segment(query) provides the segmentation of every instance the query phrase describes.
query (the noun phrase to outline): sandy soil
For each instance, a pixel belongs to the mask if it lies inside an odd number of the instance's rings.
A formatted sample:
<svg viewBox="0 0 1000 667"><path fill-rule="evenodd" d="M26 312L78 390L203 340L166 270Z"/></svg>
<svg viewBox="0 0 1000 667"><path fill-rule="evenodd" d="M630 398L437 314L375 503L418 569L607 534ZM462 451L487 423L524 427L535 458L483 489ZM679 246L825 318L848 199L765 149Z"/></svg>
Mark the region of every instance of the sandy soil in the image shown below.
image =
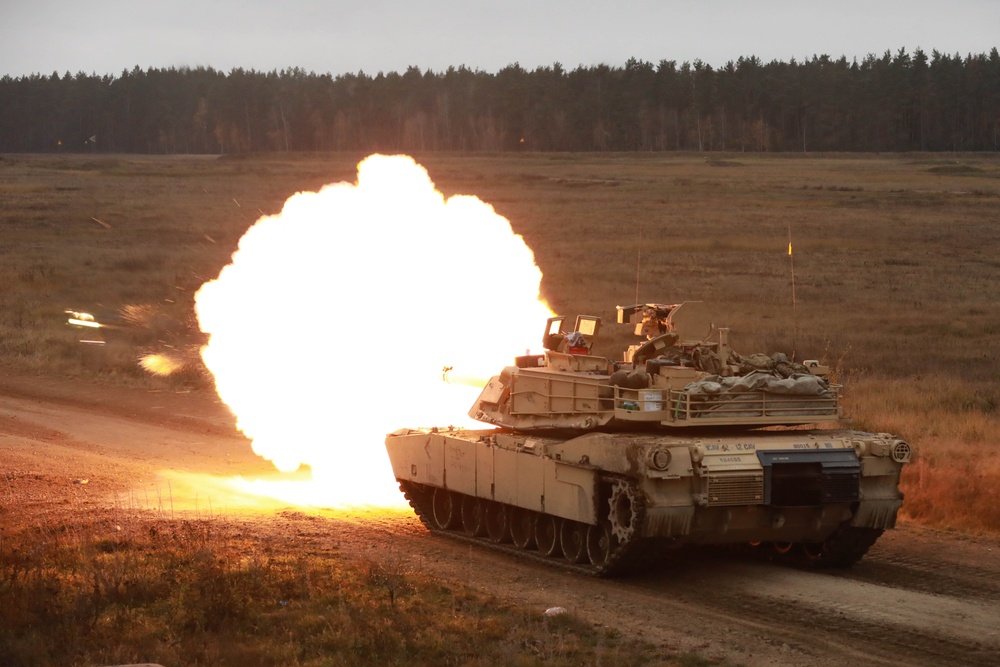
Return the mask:
<svg viewBox="0 0 1000 667"><path fill-rule="evenodd" d="M949 534L905 524L886 534L861 563L848 571L820 572L793 569L704 549L677 552L649 572L619 580L598 580L429 534L409 512L321 512L273 507L249 519L290 546L307 552L338 552L352 558L390 559L401 567L419 569L540 610L559 605L596 624L676 650L745 665L996 665L1000 656L1000 542ZM266 474L270 465L256 457L215 395L162 393L99 386L79 381L8 375L0 378L0 522L60 516L109 506L220 513L210 491L180 483L184 473L211 476Z"/></svg>

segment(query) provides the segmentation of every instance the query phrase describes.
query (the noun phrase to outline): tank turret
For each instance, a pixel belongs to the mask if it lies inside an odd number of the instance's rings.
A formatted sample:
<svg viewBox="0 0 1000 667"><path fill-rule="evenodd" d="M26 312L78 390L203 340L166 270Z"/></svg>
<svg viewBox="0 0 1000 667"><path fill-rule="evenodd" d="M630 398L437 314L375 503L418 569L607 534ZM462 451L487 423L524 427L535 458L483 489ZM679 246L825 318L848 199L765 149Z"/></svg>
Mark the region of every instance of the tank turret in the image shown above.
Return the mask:
<svg viewBox="0 0 1000 667"><path fill-rule="evenodd" d="M468 414L478 421L510 429L564 429L575 430L736 426L751 427L830 423L842 421L839 399L840 386L829 382L826 367L813 360L800 364L789 360L785 354L741 356L729 347L729 329L714 327L700 301L669 305L643 304L617 308L619 324L635 324L635 334L646 339L629 347L618 361L590 354L601 324L600 317L578 316L574 331L563 331L564 318L549 318L543 338L544 354L521 356L488 383Z"/></svg>
<svg viewBox="0 0 1000 667"><path fill-rule="evenodd" d="M840 387L829 380L828 369L816 361L794 362L782 354L741 356L730 347L728 329L716 327L699 301L674 304L638 304L617 308L617 322L632 325L639 339L617 361L593 353L603 320L581 315L567 331L564 317L549 318L543 336L543 354L519 356L484 388L469 414L494 428L478 430L447 428L400 429L386 437L387 451L399 486L423 523L432 530L598 575L614 575L640 562L654 561L658 549L689 544L738 545L769 557L820 566L848 566L859 560L885 529L893 528L902 500L898 476L911 454L909 444L894 435L845 430L839 402Z"/></svg>

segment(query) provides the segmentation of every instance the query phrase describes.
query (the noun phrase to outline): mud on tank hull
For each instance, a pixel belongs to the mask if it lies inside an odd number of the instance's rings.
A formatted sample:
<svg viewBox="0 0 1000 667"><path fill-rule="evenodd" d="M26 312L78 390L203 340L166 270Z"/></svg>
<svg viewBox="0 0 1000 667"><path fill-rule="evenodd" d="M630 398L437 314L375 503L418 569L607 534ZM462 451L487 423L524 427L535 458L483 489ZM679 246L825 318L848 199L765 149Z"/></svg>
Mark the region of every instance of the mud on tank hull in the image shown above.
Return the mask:
<svg viewBox="0 0 1000 667"><path fill-rule="evenodd" d="M844 567L857 562L885 530L893 527L903 498L898 488L901 467L911 456L908 444L891 435L839 430L760 431L708 437L637 433L591 433L563 439L501 430L429 430L401 430L387 436L386 445L395 476L414 510L429 529L518 551L603 577L617 574L655 555L662 547L689 544L731 544L763 549L779 557L821 566Z"/></svg>

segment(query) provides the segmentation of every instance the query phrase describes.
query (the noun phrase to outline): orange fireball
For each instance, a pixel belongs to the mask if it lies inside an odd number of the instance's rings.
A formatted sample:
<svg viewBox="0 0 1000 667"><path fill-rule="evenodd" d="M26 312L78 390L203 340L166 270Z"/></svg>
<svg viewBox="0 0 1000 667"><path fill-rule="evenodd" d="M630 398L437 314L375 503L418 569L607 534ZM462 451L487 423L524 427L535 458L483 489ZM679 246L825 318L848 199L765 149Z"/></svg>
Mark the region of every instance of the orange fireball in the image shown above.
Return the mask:
<svg viewBox="0 0 1000 667"><path fill-rule="evenodd" d="M486 380L539 340L540 325L551 313L539 297L541 273L524 241L490 205L470 196L443 197L422 167L409 157L374 155L359 163L357 184L340 183L290 197L279 214L262 218L245 234L229 265L195 295L199 325L210 338L201 355L214 376L218 394L236 414L239 428L253 441L253 450L284 471L311 466L313 481L309 489L275 491L278 496L304 498L303 503L327 506L390 505L402 503L384 450L383 435L401 427L470 424L466 412ZM267 485L246 483L255 492L268 494Z"/></svg>

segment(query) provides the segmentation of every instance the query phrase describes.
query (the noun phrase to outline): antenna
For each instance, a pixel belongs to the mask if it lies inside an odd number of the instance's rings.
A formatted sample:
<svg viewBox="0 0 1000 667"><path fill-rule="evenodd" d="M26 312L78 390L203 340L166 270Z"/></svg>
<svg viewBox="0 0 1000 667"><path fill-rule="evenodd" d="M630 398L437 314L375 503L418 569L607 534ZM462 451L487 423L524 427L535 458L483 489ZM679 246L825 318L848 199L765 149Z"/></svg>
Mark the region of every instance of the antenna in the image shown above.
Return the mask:
<svg viewBox="0 0 1000 667"><path fill-rule="evenodd" d="M636 286L635 299L634 303L640 303L639 298L640 267L641 259L642 235L643 227L641 219L639 225L639 241L637 251L636 278Z"/></svg>

